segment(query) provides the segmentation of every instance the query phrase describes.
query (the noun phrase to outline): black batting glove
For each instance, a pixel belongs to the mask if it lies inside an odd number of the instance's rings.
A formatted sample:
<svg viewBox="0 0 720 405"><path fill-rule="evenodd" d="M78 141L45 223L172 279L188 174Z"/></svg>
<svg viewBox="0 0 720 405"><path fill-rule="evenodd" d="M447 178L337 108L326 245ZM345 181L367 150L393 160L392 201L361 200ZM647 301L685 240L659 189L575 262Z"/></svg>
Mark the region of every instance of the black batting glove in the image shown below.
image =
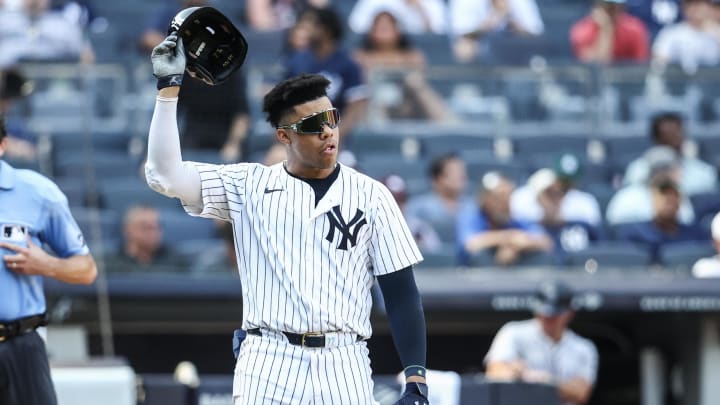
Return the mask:
<svg viewBox="0 0 720 405"><path fill-rule="evenodd" d="M428 396L428 389L426 384L417 382L413 382L409 383L406 383L404 393L396 403L395 405L429 405Z"/></svg>
<svg viewBox="0 0 720 405"><path fill-rule="evenodd" d="M186 65L186 58L182 39L174 32L169 35L158 45L152 50L151 57L153 75L158 79L157 90L167 87L181 85L184 72Z"/></svg>

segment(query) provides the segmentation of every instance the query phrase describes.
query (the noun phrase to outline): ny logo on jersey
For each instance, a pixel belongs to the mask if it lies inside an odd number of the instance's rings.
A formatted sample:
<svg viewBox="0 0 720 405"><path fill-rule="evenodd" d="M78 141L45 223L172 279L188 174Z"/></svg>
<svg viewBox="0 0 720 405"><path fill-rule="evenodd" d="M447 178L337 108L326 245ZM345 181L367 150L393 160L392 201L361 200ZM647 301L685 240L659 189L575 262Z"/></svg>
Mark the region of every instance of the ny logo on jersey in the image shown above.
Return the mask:
<svg viewBox="0 0 720 405"><path fill-rule="evenodd" d="M341 233L342 237L338 247L341 250L347 250L348 240L350 243L350 247L354 247L357 242L357 237L361 228L367 223L366 219L363 216L364 212L358 209L350 222L346 223L341 214L339 205L332 208L332 212L328 211L327 214L331 226L325 239L330 242L333 241L336 229ZM354 225L354 228L351 232L351 229Z"/></svg>

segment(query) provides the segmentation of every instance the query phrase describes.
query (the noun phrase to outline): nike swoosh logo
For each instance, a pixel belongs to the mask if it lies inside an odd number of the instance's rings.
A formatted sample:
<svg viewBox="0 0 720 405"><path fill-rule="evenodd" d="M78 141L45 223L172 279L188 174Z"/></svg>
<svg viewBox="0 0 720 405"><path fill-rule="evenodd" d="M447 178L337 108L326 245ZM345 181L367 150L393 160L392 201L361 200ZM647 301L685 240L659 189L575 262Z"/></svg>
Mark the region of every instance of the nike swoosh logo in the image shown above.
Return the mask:
<svg viewBox="0 0 720 405"><path fill-rule="evenodd" d="M265 195L266 194L276 192L285 190L282 188L274 189L270 189L266 187L264 190Z"/></svg>

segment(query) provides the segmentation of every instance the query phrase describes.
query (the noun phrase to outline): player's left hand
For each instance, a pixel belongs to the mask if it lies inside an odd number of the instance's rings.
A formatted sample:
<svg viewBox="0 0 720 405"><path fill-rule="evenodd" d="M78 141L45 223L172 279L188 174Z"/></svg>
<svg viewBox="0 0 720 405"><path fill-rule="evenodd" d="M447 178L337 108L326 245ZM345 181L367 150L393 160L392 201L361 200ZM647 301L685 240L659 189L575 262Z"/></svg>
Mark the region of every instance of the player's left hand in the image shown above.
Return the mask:
<svg viewBox="0 0 720 405"><path fill-rule="evenodd" d="M9 255L4 255L2 259L8 269L18 274L25 275L46 275L46 270L52 267L50 262L54 259L37 245L33 243L29 235L27 238L27 247L4 242L0 242L0 247L15 252L15 254Z"/></svg>
<svg viewBox="0 0 720 405"><path fill-rule="evenodd" d="M410 383L406 383L404 393L396 403L395 405L429 405L427 394L428 392L427 385L423 383L415 382Z"/></svg>

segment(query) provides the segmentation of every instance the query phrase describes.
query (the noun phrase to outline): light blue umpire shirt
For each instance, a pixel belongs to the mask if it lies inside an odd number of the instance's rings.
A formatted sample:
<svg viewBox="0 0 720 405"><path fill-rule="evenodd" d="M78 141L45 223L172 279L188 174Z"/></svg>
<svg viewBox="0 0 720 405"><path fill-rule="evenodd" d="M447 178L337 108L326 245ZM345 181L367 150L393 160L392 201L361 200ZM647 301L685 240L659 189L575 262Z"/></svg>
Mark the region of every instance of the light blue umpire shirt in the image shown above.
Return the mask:
<svg viewBox="0 0 720 405"><path fill-rule="evenodd" d="M16 169L0 159L0 241L27 246L26 236L29 232L33 243L41 246L43 243L50 247L57 256L63 258L90 253L81 231L71 214L67 199L58 187L49 179L31 170ZM45 312L46 306L41 276L18 275L7 268L4 261L0 260L0 321L8 321ZM0 256L16 253L0 247Z"/></svg>

